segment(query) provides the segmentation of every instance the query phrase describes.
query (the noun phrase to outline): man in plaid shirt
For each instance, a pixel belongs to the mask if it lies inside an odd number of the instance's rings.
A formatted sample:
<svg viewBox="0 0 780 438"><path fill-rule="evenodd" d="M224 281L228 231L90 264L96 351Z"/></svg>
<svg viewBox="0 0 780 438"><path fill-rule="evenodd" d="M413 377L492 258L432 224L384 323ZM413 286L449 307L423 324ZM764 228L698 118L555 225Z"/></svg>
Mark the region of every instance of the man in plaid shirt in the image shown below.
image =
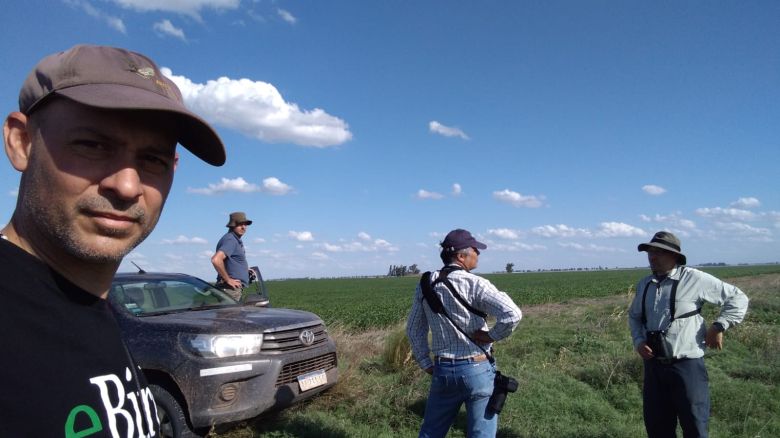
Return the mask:
<svg viewBox="0 0 780 438"><path fill-rule="evenodd" d="M491 349L492 343L509 336L518 324L522 316L521 311L506 293L498 290L491 282L470 272L477 267L480 251L488 247L478 241L467 230L457 229L448 233L441 245L442 270L432 273L433 291L438 297L445 311L436 313L424 297L421 285L417 287L407 323L407 332L414 356L420 367L433 376L419 437L442 437L446 435L462 404L466 404L468 437L494 437L497 429L497 414L488 409L488 402L492 393L496 366L485 353ZM496 322L492 328L487 326L485 315L495 316ZM432 341L429 347L428 332L432 333ZM453 290L448 289L447 279Z"/></svg>

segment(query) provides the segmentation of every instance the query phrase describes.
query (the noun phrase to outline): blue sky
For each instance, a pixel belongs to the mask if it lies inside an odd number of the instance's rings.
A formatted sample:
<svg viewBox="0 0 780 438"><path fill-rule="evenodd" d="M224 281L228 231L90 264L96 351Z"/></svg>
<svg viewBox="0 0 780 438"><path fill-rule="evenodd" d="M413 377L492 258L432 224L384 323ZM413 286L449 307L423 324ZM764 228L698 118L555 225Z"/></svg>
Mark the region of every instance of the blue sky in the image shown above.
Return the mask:
<svg viewBox="0 0 780 438"><path fill-rule="evenodd" d="M215 275L209 259L232 211L243 210L254 222L244 239L251 265L259 265L267 278L385 274L391 264L416 265L425 270L439 267L437 244L451 228L467 228L488 244L477 272L501 271L509 261L518 269L646 266L646 257L635 248L662 228L679 234L690 264L713 262L748 263L780 261L780 38L779 2L427 1L70 0L30 1L5 4L0 75L0 101L5 114L16 109L19 86L40 57L82 43L120 46L149 55L179 84L188 106L213 123L227 145L229 159L223 167L210 167L183 149L174 184L157 230L127 257L120 270L133 270L130 259L148 270L187 272L211 280ZM0 167L0 221L10 219L18 189L18 174L7 164Z"/></svg>

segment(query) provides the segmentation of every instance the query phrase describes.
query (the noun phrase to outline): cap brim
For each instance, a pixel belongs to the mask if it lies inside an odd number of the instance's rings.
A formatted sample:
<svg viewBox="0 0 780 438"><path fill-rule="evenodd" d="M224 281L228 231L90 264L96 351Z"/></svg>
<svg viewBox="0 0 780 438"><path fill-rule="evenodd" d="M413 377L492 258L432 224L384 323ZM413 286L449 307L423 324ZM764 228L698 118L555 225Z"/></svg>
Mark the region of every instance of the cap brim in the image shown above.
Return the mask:
<svg viewBox="0 0 780 438"><path fill-rule="evenodd" d="M482 250L487 249L487 245L481 242L474 240L473 245L476 248Z"/></svg>
<svg viewBox="0 0 780 438"><path fill-rule="evenodd" d="M152 111L160 111L178 115L178 123L170 128L175 132L177 142L201 159L214 166L222 166L226 160L225 147L217 134L208 123L182 105L178 105L175 101L152 92L145 91L138 88L117 84L86 84L57 90L56 93L85 105L106 109Z"/></svg>
<svg viewBox="0 0 780 438"><path fill-rule="evenodd" d="M638 251L640 252L647 251L651 247L662 249L667 251L678 255L678 260L681 265L687 265L687 259L685 255L673 248L669 247L657 242L651 242L649 243L643 243L638 245Z"/></svg>

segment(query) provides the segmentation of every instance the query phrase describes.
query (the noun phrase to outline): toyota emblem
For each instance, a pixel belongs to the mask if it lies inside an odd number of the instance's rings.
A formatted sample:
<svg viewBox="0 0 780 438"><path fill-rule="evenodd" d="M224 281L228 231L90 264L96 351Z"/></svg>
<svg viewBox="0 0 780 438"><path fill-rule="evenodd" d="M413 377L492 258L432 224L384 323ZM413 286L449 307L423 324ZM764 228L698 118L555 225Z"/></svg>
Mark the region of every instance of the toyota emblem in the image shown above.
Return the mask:
<svg viewBox="0 0 780 438"><path fill-rule="evenodd" d="M306 329L308 330L304 330L300 333L299 338L301 342L304 346L309 346L313 344L315 339L314 331Z"/></svg>

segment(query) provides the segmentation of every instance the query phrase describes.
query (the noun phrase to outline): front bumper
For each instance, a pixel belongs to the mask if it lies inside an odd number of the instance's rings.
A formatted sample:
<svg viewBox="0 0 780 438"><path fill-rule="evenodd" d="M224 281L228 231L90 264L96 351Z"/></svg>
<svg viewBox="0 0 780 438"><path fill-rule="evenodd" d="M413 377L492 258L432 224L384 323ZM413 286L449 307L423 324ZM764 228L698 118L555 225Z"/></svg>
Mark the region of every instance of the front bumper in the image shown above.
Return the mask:
<svg viewBox="0 0 780 438"><path fill-rule="evenodd" d="M338 367L335 343L330 338L327 343L306 350L277 354L266 354L255 360L240 360L232 359L218 362L202 360L186 362L176 373L175 379L186 400L192 426L198 428L252 418L272 408L281 408L311 397L335 384L338 380ZM327 377L327 384L301 392L297 377L316 370L324 370Z"/></svg>

